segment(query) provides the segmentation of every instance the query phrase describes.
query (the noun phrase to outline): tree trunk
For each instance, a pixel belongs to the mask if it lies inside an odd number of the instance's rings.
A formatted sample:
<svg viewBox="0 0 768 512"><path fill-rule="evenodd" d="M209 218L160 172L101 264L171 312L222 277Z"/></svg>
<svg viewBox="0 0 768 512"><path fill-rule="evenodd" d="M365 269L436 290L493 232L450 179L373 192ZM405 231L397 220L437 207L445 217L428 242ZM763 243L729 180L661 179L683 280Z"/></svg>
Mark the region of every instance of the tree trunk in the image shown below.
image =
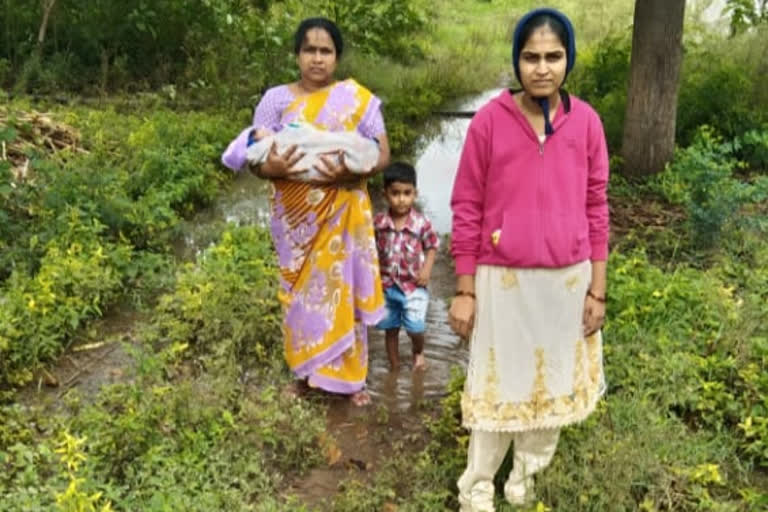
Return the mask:
<svg viewBox="0 0 768 512"><path fill-rule="evenodd" d="M109 78L110 58L110 53L105 46L102 46L100 54L101 71L100 86L102 96L106 96L107 92L108 82Z"/></svg>
<svg viewBox="0 0 768 512"><path fill-rule="evenodd" d="M630 76L622 144L622 154L624 161L624 173L631 176L654 174L663 170L666 163L673 157L674 149L679 78L682 59L682 40L685 0L636 0L635 4Z"/></svg>
<svg viewBox="0 0 768 512"><path fill-rule="evenodd" d="M43 15L41 23L39 30L37 42L38 50L39 52L41 50L44 43L51 12L57 0L43 0L42 3L43 11Z"/></svg>

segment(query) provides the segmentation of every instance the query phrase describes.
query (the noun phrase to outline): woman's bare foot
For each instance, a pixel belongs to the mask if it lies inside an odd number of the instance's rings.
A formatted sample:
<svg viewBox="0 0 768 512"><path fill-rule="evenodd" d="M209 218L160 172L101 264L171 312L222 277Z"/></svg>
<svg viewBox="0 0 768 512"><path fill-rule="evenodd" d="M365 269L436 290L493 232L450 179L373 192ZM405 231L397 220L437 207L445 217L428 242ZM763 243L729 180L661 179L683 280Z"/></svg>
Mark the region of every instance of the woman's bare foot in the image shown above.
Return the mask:
<svg viewBox="0 0 768 512"><path fill-rule="evenodd" d="M413 370L424 370L426 367L426 362L423 351L413 355Z"/></svg>
<svg viewBox="0 0 768 512"><path fill-rule="evenodd" d="M358 392L351 395L350 398L351 402L356 406L360 407L371 404L371 400L370 396L366 390L362 390Z"/></svg>

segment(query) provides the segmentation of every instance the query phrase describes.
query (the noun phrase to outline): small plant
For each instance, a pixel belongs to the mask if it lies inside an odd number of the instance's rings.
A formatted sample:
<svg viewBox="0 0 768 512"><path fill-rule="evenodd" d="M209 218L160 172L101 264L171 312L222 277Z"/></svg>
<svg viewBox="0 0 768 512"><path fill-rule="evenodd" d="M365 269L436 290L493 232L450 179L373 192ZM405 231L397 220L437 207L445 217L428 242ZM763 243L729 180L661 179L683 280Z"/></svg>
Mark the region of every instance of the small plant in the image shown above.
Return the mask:
<svg viewBox="0 0 768 512"><path fill-rule="evenodd" d="M83 490L87 480L79 476L80 465L87 460L83 447L87 438L78 438L73 436L65 430L55 451L60 455L60 462L65 467L64 472L67 476L69 482L66 491L56 493L56 504L59 512L112 512L111 502L102 500L102 492L89 493Z"/></svg>

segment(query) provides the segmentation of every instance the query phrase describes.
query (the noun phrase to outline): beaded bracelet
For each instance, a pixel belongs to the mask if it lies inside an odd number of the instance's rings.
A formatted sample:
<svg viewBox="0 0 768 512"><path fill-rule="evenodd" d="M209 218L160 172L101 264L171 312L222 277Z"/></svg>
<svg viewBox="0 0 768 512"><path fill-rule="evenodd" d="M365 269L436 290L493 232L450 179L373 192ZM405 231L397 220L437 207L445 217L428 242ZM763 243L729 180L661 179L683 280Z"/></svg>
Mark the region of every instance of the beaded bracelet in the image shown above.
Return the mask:
<svg viewBox="0 0 768 512"><path fill-rule="evenodd" d="M455 296L468 296L476 300L476 296L474 292L467 291L461 290L457 290L455 294Z"/></svg>
<svg viewBox="0 0 768 512"><path fill-rule="evenodd" d="M600 297L596 295L590 290L587 290L587 295L597 301L602 303L606 303L607 298L606 296Z"/></svg>

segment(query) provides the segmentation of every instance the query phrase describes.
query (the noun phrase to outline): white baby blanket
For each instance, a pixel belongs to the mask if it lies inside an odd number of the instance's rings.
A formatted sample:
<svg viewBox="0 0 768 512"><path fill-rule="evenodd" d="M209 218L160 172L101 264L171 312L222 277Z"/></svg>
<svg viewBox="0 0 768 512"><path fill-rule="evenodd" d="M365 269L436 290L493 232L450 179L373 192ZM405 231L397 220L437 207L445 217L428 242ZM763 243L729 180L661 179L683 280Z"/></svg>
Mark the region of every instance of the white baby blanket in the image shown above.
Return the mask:
<svg viewBox="0 0 768 512"><path fill-rule="evenodd" d="M323 177L315 167L323 165L320 159L321 155L329 156L333 162L337 163L339 157L335 152L341 151L344 155L344 161L347 167L352 173L359 174L369 172L377 163L379 156L379 148L376 141L363 137L356 132L333 132L320 130L310 124L299 122L293 122L286 125L279 132L265 136L249 146L247 150L247 159L250 164L255 165L266 161L272 144L276 143L278 153L282 154L292 145L297 145L297 150L306 154L293 166L299 169L306 169L308 171L291 175L290 179L301 181L308 181Z"/></svg>

